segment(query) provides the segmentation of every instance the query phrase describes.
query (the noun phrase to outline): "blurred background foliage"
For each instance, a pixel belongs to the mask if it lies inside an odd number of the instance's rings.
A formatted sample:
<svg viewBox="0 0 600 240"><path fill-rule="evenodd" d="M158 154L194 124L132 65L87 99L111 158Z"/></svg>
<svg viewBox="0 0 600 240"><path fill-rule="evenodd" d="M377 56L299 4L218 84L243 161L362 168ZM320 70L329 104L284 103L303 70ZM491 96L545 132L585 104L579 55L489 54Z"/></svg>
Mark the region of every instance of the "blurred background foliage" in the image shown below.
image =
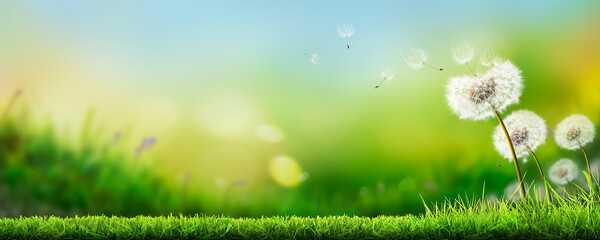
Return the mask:
<svg viewBox="0 0 600 240"><path fill-rule="evenodd" d="M184 1L169 4L156 1L113 3L71 1L53 2L31 0L0 2L0 111L8 116L0 125L0 216L111 214L129 216L140 214L199 213L239 216L356 214L369 216L424 212L420 195L428 202L461 195L488 193L501 197L506 186L515 180L513 166L496 153L490 140L496 121L463 121L449 111L445 98L445 81L451 76L469 73L467 68L452 62L450 46L457 41L468 40L475 46L476 58L487 49L513 61L523 72L525 88L519 104L509 108L503 115L519 109L530 109L546 119L550 131L566 116L580 112L600 126L600 3L591 1L573 3L566 1L505 1L501 3L473 3L468 1L400 2L373 1L355 4L310 1L302 3L227 3ZM400 58L399 47L421 47L429 54L429 63L445 68L443 72L410 69ZM536 152L545 170L561 157L571 157L584 169L582 153L558 149L551 136ZM335 33L336 25L351 22L358 31L350 40L350 51ZM375 90L381 70L390 66L397 72L394 79ZM541 183L535 164L528 162L523 165L527 182ZM587 146L593 163L599 164L599 140ZM321 64L312 65L304 53L321 54ZM24 92L11 104L12 94L20 88Z"/></svg>

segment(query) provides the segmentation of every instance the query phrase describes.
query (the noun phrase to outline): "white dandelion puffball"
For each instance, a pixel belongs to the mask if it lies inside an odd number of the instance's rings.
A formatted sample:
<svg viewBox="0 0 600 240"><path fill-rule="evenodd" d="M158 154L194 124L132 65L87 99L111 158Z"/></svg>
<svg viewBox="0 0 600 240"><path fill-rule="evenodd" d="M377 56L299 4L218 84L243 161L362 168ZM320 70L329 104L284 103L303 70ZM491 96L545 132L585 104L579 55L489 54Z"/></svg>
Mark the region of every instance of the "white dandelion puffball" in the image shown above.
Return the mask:
<svg viewBox="0 0 600 240"><path fill-rule="evenodd" d="M424 67L428 59L428 55L421 49L417 48L410 48L403 51L401 48L401 55L403 59L411 68L416 70L420 69Z"/></svg>
<svg viewBox="0 0 600 240"><path fill-rule="evenodd" d="M525 156L529 155L529 150L534 150L539 146L545 143L545 141L547 134L547 129L544 120L533 112L525 110L520 110L512 113L504 119L504 122L512 142L517 157L522 159L523 162L527 162ZM501 126L497 126L493 135L493 142L496 149L503 157L507 158L509 162L512 162L512 156L508 142Z"/></svg>
<svg viewBox="0 0 600 240"><path fill-rule="evenodd" d="M509 105L518 103L523 88L521 71L513 64L508 60L495 65L486 73L483 76L477 77L465 75L463 76L450 78L447 87L447 97L449 106L453 112L463 119L481 120L495 115L490 105L494 106L500 112L506 109Z"/></svg>
<svg viewBox="0 0 600 240"><path fill-rule="evenodd" d="M566 184L574 179L579 171L576 165L572 160L564 158L558 161L551 166L549 172L549 176L550 180L551 180L557 184L562 185Z"/></svg>
<svg viewBox="0 0 600 240"><path fill-rule="evenodd" d="M309 58L310 62L313 64L319 64L320 62L320 56L318 54L314 53L310 55Z"/></svg>
<svg viewBox="0 0 600 240"><path fill-rule="evenodd" d="M460 64L464 64L470 62L473 58L474 54L474 50L473 49L468 41L466 41L452 47L452 51L454 60L458 63Z"/></svg>
<svg viewBox="0 0 600 240"><path fill-rule="evenodd" d="M557 126L555 132L555 140L557 144L561 147L569 150L573 150L578 148L588 143L592 142L595 135L595 130L594 125L586 116L579 114L575 114L566 118L561 122Z"/></svg>
<svg viewBox="0 0 600 240"><path fill-rule="evenodd" d="M353 26L350 24L344 24L344 25L340 27L338 24L337 31L338 36L342 37L343 38L347 38L352 36L355 34L355 30Z"/></svg>
<svg viewBox="0 0 600 240"><path fill-rule="evenodd" d="M384 69L381 73L381 77L384 81L388 81L388 82L392 80L395 74L395 71L390 68L386 68L388 69Z"/></svg>

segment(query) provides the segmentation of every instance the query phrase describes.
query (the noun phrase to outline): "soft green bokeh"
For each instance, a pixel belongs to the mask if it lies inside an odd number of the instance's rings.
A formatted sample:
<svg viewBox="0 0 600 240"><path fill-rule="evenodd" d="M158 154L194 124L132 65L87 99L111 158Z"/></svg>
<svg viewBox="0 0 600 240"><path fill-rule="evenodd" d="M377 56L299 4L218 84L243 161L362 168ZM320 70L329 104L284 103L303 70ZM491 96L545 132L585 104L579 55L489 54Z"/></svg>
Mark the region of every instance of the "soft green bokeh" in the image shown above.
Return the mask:
<svg viewBox="0 0 600 240"><path fill-rule="evenodd" d="M502 196L505 186L515 179L513 166L496 154L490 136L497 123L492 119L477 122L459 119L447 109L445 86L448 77L469 73L467 68L452 61L450 49L453 43L468 39L475 48L474 66L478 70L479 55L489 49L515 63L523 72L525 89L518 105L510 107L503 115L518 109L532 110L544 118L551 130L566 116L575 113L585 114L598 126L600 122L600 58L599 3L558 1L506 1L495 3L450 2L442 1L403 3L381 1L357 4L346 2L262 3L246 2L230 3L184 1L173 3L154 1L111 3L71 1L31 1L0 2L0 111L4 111L14 90L21 87L25 91L10 115L17 133L32 136L21 144L41 144L55 151L82 151L81 135L86 126L85 116L91 108L94 112L92 151L103 157L102 147L118 132L128 133L129 138L120 146L125 155L120 159L110 155L125 178L137 179L136 172L127 163L135 160L133 152L143 137L157 136L157 145L139 161L139 165L162 183L174 202L167 207L156 206L148 213L171 213L181 202L182 190L193 203L184 211L216 214L255 215L293 214L300 215L353 214L365 215L394 214L423 211L419 193L429 202L462 194L481 193L485 182L487 192ZM281 187L269 174L269 163L277 156L289 156L301 166L301 170L283 171L306 180L294 187ZM445 69L442 73L428 69L412 70L401 60L399 47L420 47L428 53L430 63ZM545 170L558 158L571 157L584 169L584 161L580 152L559 150L551 137L536 152ZM351 49L346 49L344 40L336 35L336 25L352 22L357 34L349 39ZM256 130L265 124L273 126L283 134L282 140L263 141ZM397 72L393 80L376 89L381 71L390 66ZM528 182L540 180L536 165L529 161L522 166ZM586 147L592 159L600 158L598 140ZM317 53L323 58L320 64L312 65L304 53ZM108 211L118 214L144 213L143 208L132 212ZM13 131L9 126L1 126L3 135ZM46 129L51 129L52 140L46 141ZM63 206L67 213L76 212L75 207ZM35 149L27 147L21 153L37 153ZM52 194L35 201L52 201ZM72 169L73 174L89 177L79 170ZM13 140L3 138L2 144L11 145ZM61 157L48 156L48 160L61 161ZM3 163L10 156L2 152ZM33 162L22 166L37 168ZM28 111L26 122L21 114ZM2 165L0 171L10 169Z"/></svg>

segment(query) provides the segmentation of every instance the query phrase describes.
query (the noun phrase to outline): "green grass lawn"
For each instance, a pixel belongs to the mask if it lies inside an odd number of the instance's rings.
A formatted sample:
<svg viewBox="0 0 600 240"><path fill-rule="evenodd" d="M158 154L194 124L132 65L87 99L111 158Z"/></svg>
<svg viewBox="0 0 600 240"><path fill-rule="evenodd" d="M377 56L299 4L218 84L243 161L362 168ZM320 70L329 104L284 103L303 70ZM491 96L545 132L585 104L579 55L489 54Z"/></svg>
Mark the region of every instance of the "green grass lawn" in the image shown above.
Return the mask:
<svg viewBox="0 0 600 240"><path fill-rule="evenodd" d="M475 239L596 239L600 237L600 208L597 203L569 201L552 206L540 202L527 204L487 203L471 204L457 201L453 204L430 205L428 213L418 216L382 216L373 218L363 217L339 216L318 217L314 218L290 217L235 218L208 216L186 217L182 216L148 217L141 216L132 218L95 216L69 218L43 217L19 218L15 219L7 218L0 220L0 238L5 239L112 239L116 238L129 239L304 239L308 238L319 239L422 239L426 238Z"/></svg>

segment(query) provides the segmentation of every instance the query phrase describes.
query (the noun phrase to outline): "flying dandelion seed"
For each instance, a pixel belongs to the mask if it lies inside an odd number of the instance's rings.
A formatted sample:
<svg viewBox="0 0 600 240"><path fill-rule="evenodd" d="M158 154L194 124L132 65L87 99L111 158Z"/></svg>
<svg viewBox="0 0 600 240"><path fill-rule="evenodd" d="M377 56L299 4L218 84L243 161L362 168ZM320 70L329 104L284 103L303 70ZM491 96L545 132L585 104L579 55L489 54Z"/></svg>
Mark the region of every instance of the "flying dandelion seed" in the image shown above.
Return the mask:
<svg viewBox="0 0 600 240"><path fill-rule="evenodd" d="M562 185L568 184L573 192L573 189L571 185L572 180L576 178L577 174L579 171L576 165L573 161L569 159L563 158L558 161L551 166L549 171L550 179L557 184Z"/></svg>
<svg viewBox="0 0 600 240"><path fill-rule="evenodd" d="M308 60L313 64L318 64L320 63L320 59L321 59L319 55L315 53L308 55L306 52L305 55L306 56L310 59Z"/></svg>
<svg viewBox="0 0 600 240"><path fill-rule="evenodd" d="M450 109L462 119L482 120L491 117L495 116L494 107L497 111L501 112L511 105L518 103L523 88L521 72L516 66L509 61L506 61L499 64L495 64L486 74L481 77L466 76L454 77L450 78L447 87L447 98Z"/></svg>
<svg viewBox="0 0 600 240"><path fill-rule="evenodd" d="M462 65L462 64L466 64L471 72L474 76L477 76L473 71L469 64L469 62L473 59L474 55L474 51L469 42L465 41L453 46L452 49L453 57L455 61L456 62Z"/></svg>
<svg viewBox="0 0 600 240"><path fill-rule="evenodd" d="M515 152L518 158L521 158L523 162L527 162L526 156L529 155L530 151L534 151L537 147L545 143L545 141L547 134L547 129L544 120L533 112L525 110L520 110L514 112L504 119L504 121L512 141ZM494 145L497 151L510 162L512 162L512 154L509 146L506 140L502 127L498 126L495 130L493 136Z"/></svg>
<svg viewBox="0 0 600 240"><path fill-rule="evenodd" d="M337 31L338 36L339 36L345 39L347 44L347 48L350 49L348 38L354 35L355 34L355 30L353 26L350 24L344 24L341 28L338 24Z"/></svg>
<svg viewBox="0 0 600 240"><path fill-rule="evenodd" d="M395 74L395 71L391 68L387 68L382 71L380 77L381 75L382 80L381 81L375 88L379 88L384 82L388 82L392 80Z"/></svg>
<svg viewBox="0 0 600 240"><path fill-rule="evenodd" d="M494 64L495 56L493 49L489 49L482 54L481 53L480 59L481 65L485 66L486 67L490 67Z"/></svg>
<svg viewBox="0 0 600 240"><path fill-rule="evenodd" d="M417 48L411 48L404 50L400 49L400 52L403 59L410 67L416 70L423 68L425 66L427 66L435 70L443 71L443 69L441 68L437 68L432 66L427 63L428 59L428 55L421 49Z"/></svg>

